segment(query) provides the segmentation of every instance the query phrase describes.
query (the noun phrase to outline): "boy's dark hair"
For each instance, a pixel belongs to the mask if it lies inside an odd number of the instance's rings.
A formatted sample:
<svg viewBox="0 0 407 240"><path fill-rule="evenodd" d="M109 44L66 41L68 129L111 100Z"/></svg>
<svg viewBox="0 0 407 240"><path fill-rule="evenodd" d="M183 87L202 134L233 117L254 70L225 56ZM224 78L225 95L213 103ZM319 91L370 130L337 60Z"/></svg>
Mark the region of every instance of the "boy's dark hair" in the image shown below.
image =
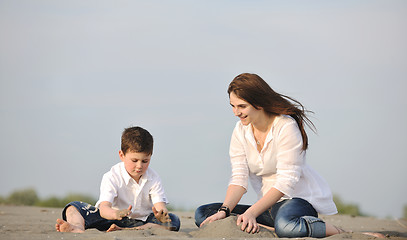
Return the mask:
<svg viewBox="0 0 407 240"><path fill-rule="evenodd" d="M121 143L121 149L124 154L125 154L129 151L146 153L147 154L152 155L153 151L153 138L151 134L146 130L140 127L136 126L137 127L130 127L125 129L122 134Z"/></svg>

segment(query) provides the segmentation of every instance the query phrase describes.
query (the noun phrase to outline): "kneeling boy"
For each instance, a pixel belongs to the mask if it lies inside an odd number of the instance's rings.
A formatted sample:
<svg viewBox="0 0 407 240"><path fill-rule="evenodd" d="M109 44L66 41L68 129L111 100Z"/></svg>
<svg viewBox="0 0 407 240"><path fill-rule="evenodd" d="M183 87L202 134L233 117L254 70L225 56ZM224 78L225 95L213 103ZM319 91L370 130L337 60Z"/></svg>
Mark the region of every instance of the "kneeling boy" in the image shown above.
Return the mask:
<svg viewBox="0 0 407 240"><path fill-rule="evenodd" d="M176 215L169 213L166 207L167 201L160 179L157 173L149 167L149 165L153 150L153 138L148 131L140 127L131 127L124 130L121 140L121 148L119 155L121 162L113 166L110 171L104 174L100 188L100 196L98 201L95 206L82 202L70 202L64 209L62 213L62 219L57 219L56 230L62 232L84 232L85 229L91 228L95 228L102 231L111 231L125 229L143 229L153 227L162 227L174 231L178 231L180 227L180 220Z"/></svg>

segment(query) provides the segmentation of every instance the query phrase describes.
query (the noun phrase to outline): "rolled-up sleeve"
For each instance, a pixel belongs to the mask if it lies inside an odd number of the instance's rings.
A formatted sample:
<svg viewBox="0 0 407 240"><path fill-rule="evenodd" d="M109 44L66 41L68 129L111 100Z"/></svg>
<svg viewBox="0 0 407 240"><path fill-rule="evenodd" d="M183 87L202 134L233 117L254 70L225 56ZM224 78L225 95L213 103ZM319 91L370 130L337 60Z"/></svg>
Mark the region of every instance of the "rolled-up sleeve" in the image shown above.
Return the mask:
<svg viewBox="0 0 407 240"><path fill-rule="evenodd" d="M167 204L168 204L168 201L165 194L164 189L161 182L161 179L157 176L150 189L149 194L151 197L152 203L155 204L159 202L163 202Z"/></svg>
<svg viewBox="0 0 407 240"><path fill-rule="evenodd" d="M104 175L101 182L100 189L100 194L98 202L96 203L96 207L99 207L100 203L104 201L106 201L112 203L113 203L115 196L116 198L118 194L117 192L118 186L113 182L116 182L112 179L114 178L110 172L109 172L105 174Z"/></svg>
<svg viewBox="0 0 407 240"><path fill-rule="evenodd" d="M277 162L276 166L277 170L277 176L276 181L274 187L286 195L292 197L296 185L299 181L302 173L302 167L304 163L304 157L305 151L302 150L303 143L301 133L296 122L293 119L293 121L286 123L280 130L276 138L278 151L276 156Z"/></svg>
<svg viewBox="0 0 407 240"><path fill-rule="evenodd" d="M230 145L230 149L229 153L230 157L232 173L230 178L229 185L236 185L241 186L247 190L248 188L249 171L245 152L243 144L239 138L241 129L239 129L239 125L237 124L233 132Z"/></svg>

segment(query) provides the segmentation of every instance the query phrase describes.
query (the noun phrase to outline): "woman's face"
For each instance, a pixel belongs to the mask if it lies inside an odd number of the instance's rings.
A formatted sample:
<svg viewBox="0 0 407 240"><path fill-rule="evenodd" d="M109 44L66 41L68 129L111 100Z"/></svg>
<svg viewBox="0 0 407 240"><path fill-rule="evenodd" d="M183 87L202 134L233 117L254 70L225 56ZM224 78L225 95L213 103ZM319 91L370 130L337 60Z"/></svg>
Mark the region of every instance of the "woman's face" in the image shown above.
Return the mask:
<svg viewBox="0 0 407 240"><path fill-rule="evenodd" d="M229 98L230 96L230 104L232 107L235 116L239 117L239 118L243 125L247 125L251 123L255 123L259 116L259 115L262 111L262 109L257 109L255 108L250 104L244 100L238 97L232 92L231 92Z"/></svg>

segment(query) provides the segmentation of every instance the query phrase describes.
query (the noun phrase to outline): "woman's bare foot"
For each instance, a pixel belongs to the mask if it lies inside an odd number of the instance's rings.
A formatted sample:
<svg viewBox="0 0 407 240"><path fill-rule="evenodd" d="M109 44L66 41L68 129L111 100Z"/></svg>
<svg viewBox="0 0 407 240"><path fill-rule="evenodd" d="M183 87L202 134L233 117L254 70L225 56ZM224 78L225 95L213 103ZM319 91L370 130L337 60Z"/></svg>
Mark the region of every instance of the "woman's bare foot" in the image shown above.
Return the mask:
<svg viewBox="0 0 407 240"><path fill-rule="evenodd" d="M84 232L84 228L83 230L82 228L71 224L61 219L57 219L56 222L56 226L55 224L56 231L61 232L67 232L82 233Z"/></svg>
<svg viewBox="0 0 407 240"><path fill-rule="evenodd" d="M372 236L378 238L386 238L386 236L380 233L374 232L363 232L364 235Z"/></svg>
<svg viewBox="0 0 407 240"><path fill-rule="evenodd" d="M327 236L335 235L336 234L349 233L353 233L353 231L347 231L339 227L326 223L326 226ZM378 238L386 238L386 236L380 233L374 232L362 232L362 234L375 237Z"/></svg>

